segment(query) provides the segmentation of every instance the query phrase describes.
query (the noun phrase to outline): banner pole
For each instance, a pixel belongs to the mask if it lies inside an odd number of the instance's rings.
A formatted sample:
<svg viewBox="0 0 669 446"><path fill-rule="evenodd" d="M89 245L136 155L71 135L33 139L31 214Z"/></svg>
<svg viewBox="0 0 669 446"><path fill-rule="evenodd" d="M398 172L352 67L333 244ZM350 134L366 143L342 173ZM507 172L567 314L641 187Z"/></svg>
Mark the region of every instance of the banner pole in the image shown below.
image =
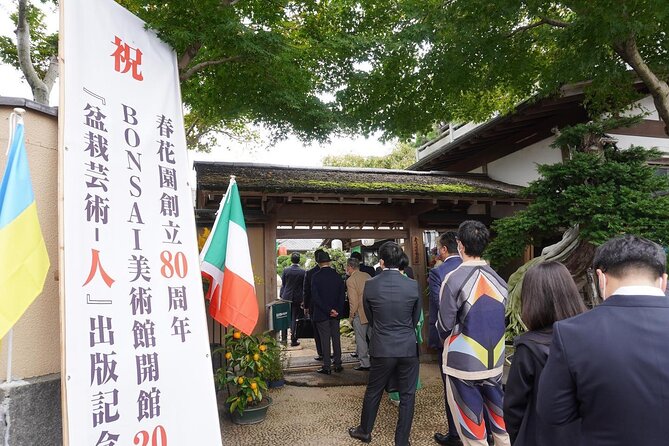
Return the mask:
<svg viewBox="0 0 669 446"><path fill-rule="evenodd" d="M13 328L11 328L8 333L7 340L7 366L6 379L6 383L12 382L12 364L13 342Z"/></svg>

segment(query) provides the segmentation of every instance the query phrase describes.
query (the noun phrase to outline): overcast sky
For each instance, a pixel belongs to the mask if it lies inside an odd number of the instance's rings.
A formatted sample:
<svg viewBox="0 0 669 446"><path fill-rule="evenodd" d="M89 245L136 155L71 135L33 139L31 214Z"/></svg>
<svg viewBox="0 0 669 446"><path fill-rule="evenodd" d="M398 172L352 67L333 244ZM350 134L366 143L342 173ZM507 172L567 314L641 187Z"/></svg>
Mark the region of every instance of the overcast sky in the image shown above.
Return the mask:
<svg viewBox="0 0 669 446"><path fill-rule="evenodd" d="M298 166L321 166L323 157L330 155L338 155L353 153L365 156L378 156L388 154L393 147L392 143L383 144L375 138L334 138L330 144L324 145L315 144L306 147L296 138L289 138L268 149L266 141L260 144L243 144L221 137L221 147L215 149L209 154L203 154L190 152L191 159L216 161L265 163ZM21 97L32 99L32 94L28 85L17 70L5 64L0 63L0 96ZM15 2L11 0L0 0L0 35L13 37L14 26L8 16L16 10ZM58 16L49 6L46 10L48 17L47 24L49 31L55 31L58 26ZM58 84L53 89L50 99L51 105L58 105Z"/></svg>

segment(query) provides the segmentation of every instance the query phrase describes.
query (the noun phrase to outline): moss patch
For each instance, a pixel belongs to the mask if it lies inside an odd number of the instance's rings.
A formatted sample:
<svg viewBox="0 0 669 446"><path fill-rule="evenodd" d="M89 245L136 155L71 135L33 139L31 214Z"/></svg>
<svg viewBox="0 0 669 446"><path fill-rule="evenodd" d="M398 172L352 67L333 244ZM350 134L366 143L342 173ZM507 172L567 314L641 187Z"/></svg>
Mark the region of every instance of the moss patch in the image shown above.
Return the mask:
<svg viewBox="0 0 669 446"><path fill-rule="evenodd" d="M372 191L415 192L428 193L483 194L488 194L492 192L491 190L458 183L452 184L445 183L439 184L405 183L377 182L343 182L312 180L287 180L284 184L291 187L325 190Z"/></svg>

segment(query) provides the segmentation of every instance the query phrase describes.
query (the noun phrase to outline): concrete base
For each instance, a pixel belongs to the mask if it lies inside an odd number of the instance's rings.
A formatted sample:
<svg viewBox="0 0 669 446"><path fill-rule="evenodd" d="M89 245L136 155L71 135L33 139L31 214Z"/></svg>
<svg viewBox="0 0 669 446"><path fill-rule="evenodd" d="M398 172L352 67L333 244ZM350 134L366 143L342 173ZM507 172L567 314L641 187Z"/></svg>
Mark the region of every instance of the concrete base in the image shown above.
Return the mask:
<svg viewBox="0 0 669 446"><path fill-rule="evenodd" d="M14 381L0 385L0 442L14 446L57 446L62 444L60 374L54 374L31 379ZM8 443L3 442L8 438Z"/></svg>

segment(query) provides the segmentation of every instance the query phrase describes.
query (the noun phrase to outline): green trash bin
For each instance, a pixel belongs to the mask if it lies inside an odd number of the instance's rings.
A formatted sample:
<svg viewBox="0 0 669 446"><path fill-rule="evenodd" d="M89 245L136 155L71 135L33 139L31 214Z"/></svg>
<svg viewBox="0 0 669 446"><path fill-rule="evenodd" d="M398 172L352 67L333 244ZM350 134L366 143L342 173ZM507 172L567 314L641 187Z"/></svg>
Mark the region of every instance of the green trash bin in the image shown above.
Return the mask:
<svg viewBox="0 0 669 446"><path fill-rule="evenodd" d="M275 301L266 305L267 309L268 327L269 330L278 331L288 330L290 328L291 310L291 302L280 300Z"/></svg>

